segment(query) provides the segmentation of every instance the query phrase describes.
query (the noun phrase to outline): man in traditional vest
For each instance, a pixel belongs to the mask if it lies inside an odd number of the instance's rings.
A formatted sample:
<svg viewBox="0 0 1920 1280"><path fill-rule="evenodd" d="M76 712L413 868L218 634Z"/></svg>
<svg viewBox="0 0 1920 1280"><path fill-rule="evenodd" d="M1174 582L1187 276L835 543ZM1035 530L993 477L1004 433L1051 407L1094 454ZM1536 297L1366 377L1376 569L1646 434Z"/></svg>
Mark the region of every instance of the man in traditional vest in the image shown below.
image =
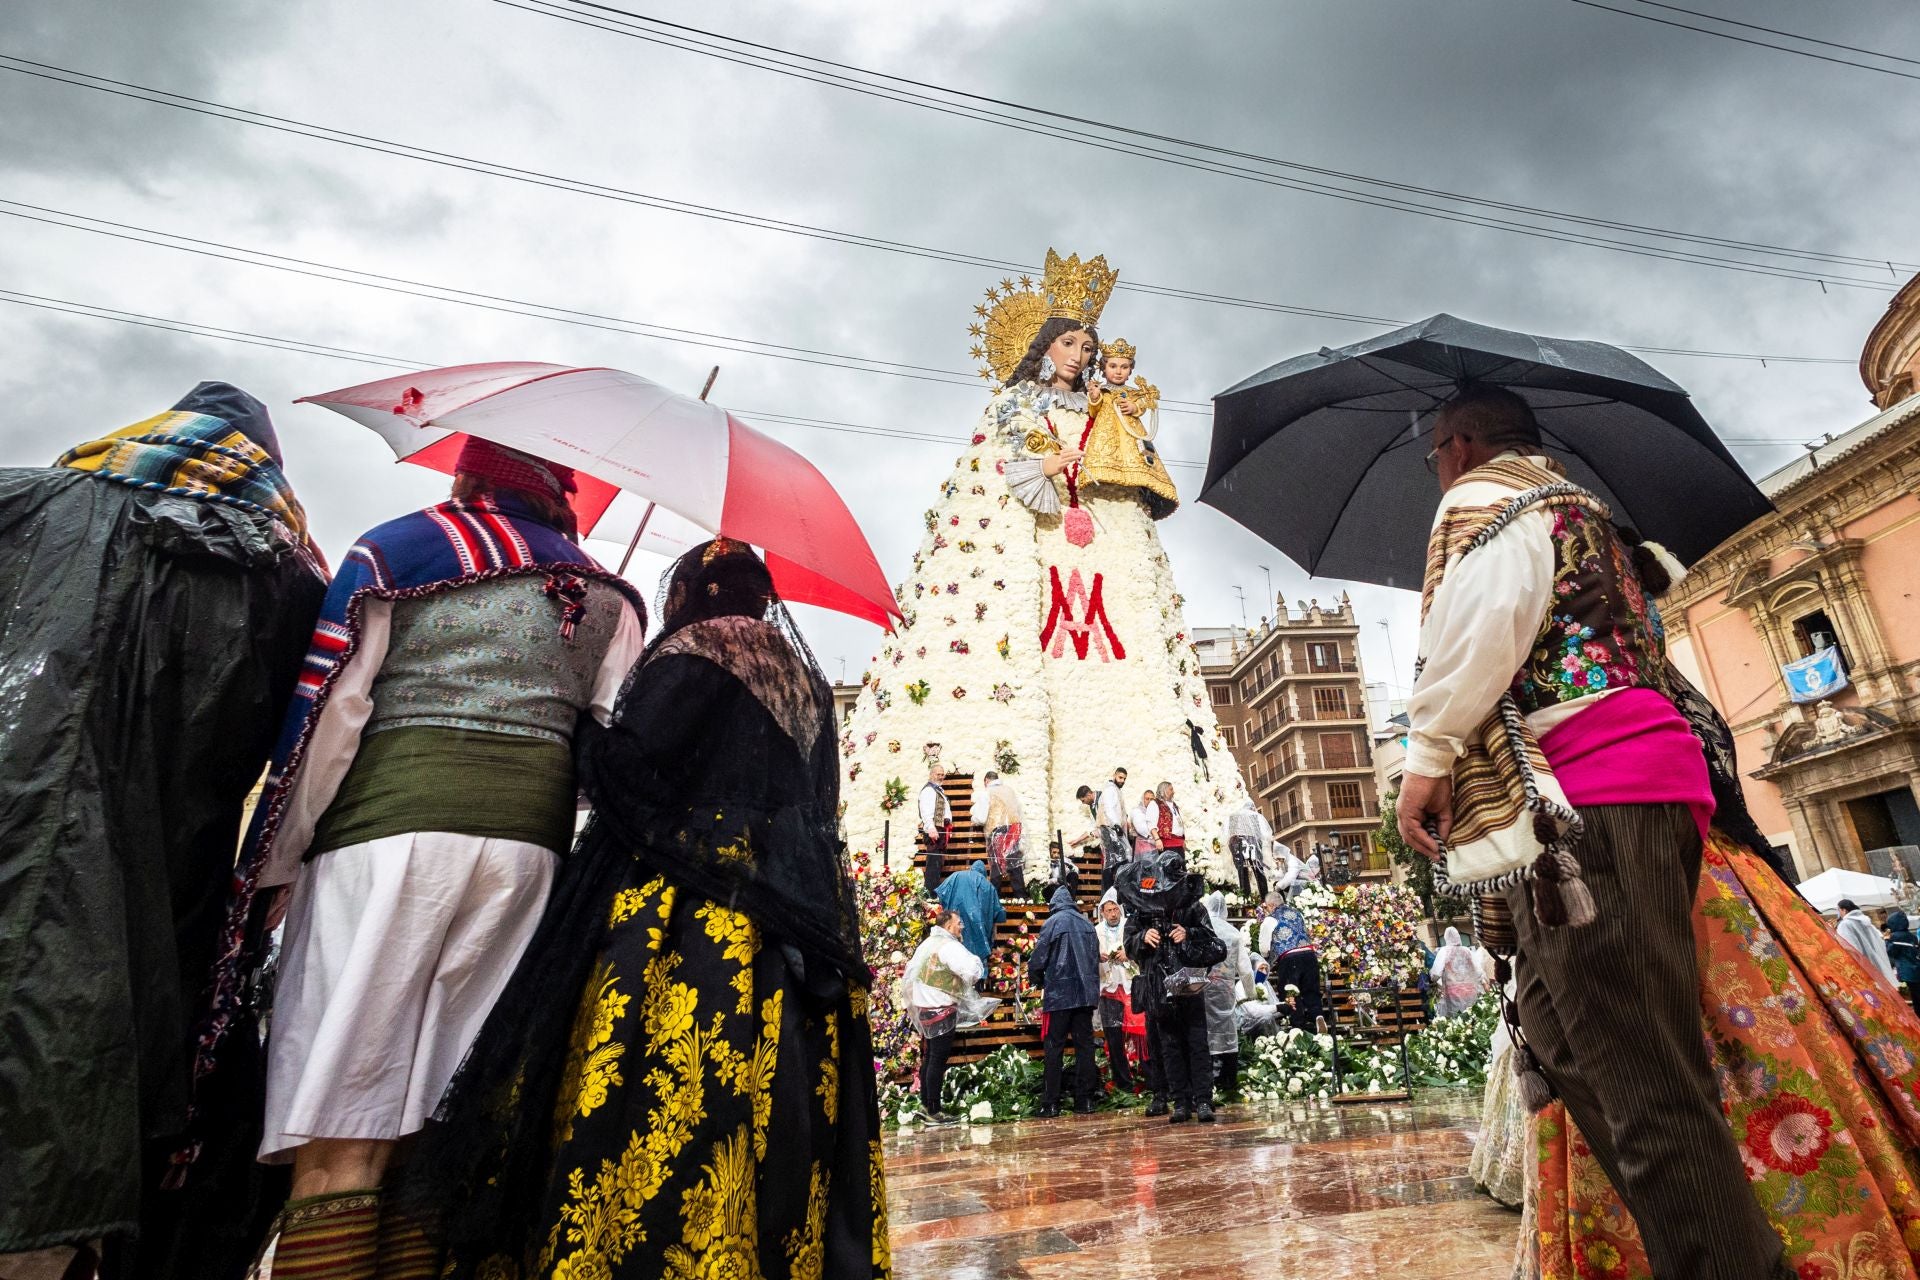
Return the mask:
<svg viewBox="0 0 1920 1280"><path fill-rule="evenodd" d="M919 822L924 842L923 878L926 891L931 894L937 890L944 876L944 857L952 834L953 824L951 807L944 789L946 771L943 764L936 762L930 766L928 782L921 788L918 801Z"/></svg>
<svg viewBox="0 0 1920 1280"><path fill-rule="evenodd" d="M1526 755L1537 778L1550 771L1578 818L1570 850L1543 853L1528 878L1507 890L1522 954L1518 1013L1528 1049L1572 1116L1637 1222L1659 1280L1730 1280L1782 1276L1782 1246L1749 1187L1702 1043L1692 912L1711 795L1701 749L1667 695L1659 619L1645 598L1671 576L1652 549L1617 531L1603 502L1566 482L1564 469L1544 456L1539 426L1526 402L1504 389L1470 385L1437 414L1429 462L1445 491L1429 551L1420 668L1409 709L1411 732L1397 819L1404 840L1439 859L1442 843L1533 821L1509 798L1524 767L1478 748L1498 728L1506 694L1540 746Z"/></svg>
<svg viewBox="0 0 1920 1280"><path fill-rule="evenodd" d="M1173 798L1174 790L1172 783L1163 781L1159 785L1156 792L1157 811L1155 815L1155 823L1160 847L1164 849L1186 849L1183 820L1179 807Z"/></svg>
<svg viewBox="0 0 1920 1280"><path fill-rule="evenodd" d="M275 1271L308 1278L430 1276L432 1254L405 1212L379 1206L379 1186L400 1140L424 1126L532 936L576 826L575 729L587 714L605 723L643 643L641 604L630 586L598 565L575 542L572 470L472 437L458 457L452 500L380 525L357 541L328 592L240 869L243 886L291 888L269 1043L262 1161L293 1163L293 1186L275 1251Z"/></svg>

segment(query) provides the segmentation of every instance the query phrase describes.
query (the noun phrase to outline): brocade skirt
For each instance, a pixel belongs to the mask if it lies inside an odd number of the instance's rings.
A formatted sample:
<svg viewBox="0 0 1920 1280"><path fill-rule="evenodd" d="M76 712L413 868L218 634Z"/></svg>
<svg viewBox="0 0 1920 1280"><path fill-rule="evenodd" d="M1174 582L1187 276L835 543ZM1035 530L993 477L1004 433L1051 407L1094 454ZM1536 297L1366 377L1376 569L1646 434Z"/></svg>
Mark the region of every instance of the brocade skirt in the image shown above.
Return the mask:
<svg viewBox="0 0 1920 1280"><path fill-rule="evenodd" d="M1785 1244L1786 1262L1799 1276L1831 1280L1911 1280L1920 1275L1920 1021L1855 954L1842 946L1815 910L1761 862L1714 831L1704 848L1694 916L1703 1024L1724 1107L1756 1198ZM1537 1228L1533 1257L1544 1280L1578 1280L1601 1274L1612 1280L1647 1280L1652 1276L1636 1225L1562 1104L1556 1102L1537 1117Z"/></svg>
<svg viewBox="0 0 1920 1280"><path fill-rule="evenodd" d="M609 1280L673 1276L758 1277L787 1280L891 1276L876 1094L865 992L857 989L825 1000L808 996L780 946L767 942L746 915L688 894L638 867L607 904L607 931L581 996L555 1121L555 1153L542 1220L549 1226L520 1259L498 1258L479 1269L486 1276L589 1276Z"/></svg>

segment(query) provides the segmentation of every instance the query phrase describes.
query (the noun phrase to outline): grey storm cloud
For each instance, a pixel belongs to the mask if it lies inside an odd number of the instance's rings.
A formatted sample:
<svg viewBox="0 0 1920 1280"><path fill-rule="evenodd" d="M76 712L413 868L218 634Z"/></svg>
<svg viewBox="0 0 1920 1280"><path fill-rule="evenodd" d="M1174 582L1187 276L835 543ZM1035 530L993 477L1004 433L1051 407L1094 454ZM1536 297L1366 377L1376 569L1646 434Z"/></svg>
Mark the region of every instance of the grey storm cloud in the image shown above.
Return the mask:
<svg viewBox="0 0 1920 1280"><path fill-rule="evenodd" d="M1880 271L1881 291L1831 287L1652 260L1368 207L1098 150L1066 120L1037 136L823 87L499 5L9 0L0 52L380 137L703 205L1020 263L1047 249L1107 254L1124 279L1410 320L1441 310L1543 334L1715 350L1853 357L1898 278ZM654 0L647 14L939 84L1350 173L1740 240L1908 260L1919 177L1902 163L1917 85L1548 0L1305 0L1232 6L749 4ZM0 71L0 198L406 278L724 335L964 373L970 305L1002 273L634 206L248 127ZM953 446L861 430L964 439L982 403L982 390L585 329L339 284L0 216L0 288L430 363L509 358L618 365L691 390L719 363L715 398L731 408L822 420L766 428L810 456L846 494L892 578L903 574ZM13 306L0 304L0 465L42 465L69 442L155 412L202 376L236 380L273 405L297 484L330 555L370 524L435 495L440 479L402 466L351 423L291 402L298 396L384 375L380 367ZM1195 401L1284 356L1365 337L1371 326L1119 292L1101 327L1142 347L1141 370L1172 398ZM1860 421L1867 403L1852 367L1653 358L1686 387L1756 475L1792 458L1795 442ZM1201 473L1174 469L1189 504L1162 528L1195 627L1265 612L1263 563L1287 600L1337 595L1192 498ZM1920 12L1883 4L1874 13L1751 0L1738 17L1897 53L1920 54ZM831 676L856 673L876 646L871 626L809 612L804 623ZM1413 651L1409 597L1356 589L1363 616L1391 621L1403 680ZM1162 449L1176 462L1205 459L1206 417L1164 415ZM1386 633L1369 626L1368 664L1386 672Z"/></svg>

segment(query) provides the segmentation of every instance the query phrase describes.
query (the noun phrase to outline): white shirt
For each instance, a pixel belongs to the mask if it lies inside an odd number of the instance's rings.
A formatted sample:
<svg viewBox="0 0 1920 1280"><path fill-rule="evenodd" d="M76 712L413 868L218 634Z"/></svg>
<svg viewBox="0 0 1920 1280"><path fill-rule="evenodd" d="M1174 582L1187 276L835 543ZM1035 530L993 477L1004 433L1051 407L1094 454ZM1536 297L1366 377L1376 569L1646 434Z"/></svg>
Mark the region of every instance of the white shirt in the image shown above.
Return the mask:
<svg viewBox="0 0 1920 1280"><path fill-rule="evenodd" d="M1528 659L1551 608L1556 567L1552 512L1536 506L1518 517L1482 546L1450 563L1420 632L1419 651L1425 663L1407 707L1410 726L1405 771L1427 777L1447 776L1469 737L1477 731ZM1482 480L1459 483L1444 494L1434 525L1459 506L1494 506L1516 495L1511 486ZM1538 735L1619 690L1610 689L1535 712L1527 720Z"/></svg>
<svg viewBox="0 0 1920 1280"><path fill-rule="evenodd" d="M1147 802L1131 810L1131 819L1134 831L1139 837L1152 840L1157 838L1158 826L1158 805L1153 802Z"/></svg>
<svg viewBox="0 0 1920 1280"><path fill-rule="evenodd" d="M923 787L919 795L919 814L923 829L929 840L938 839L943 825L938 819L942 789L930 780Z"/></svg>
<svg viewBox="0 0 1920 1280"><path fill-rule="evenodd" d="M1135 972L1134 966L1126 959L1123 942L1124 915L1120 924L1110 926L1103 920L1096 923L1097 945L1100 958L1099 965L1100 992L1104 993L1126 989ZM1107 958L1114 952L1120 957L1116 960Z"/></svg>
<svg viewBox="0 0 1920 1280"><path fill-rule="evenodd" d="M1184 837L1184 828L1178 803L1174 801L1165 801L1164 806L1171 812L1170 829L1170 834L1179 837ZM1156 811L1156 823L1159 816ZM1156 810L1161 806L1156 805Z"/></svg>
<svg viewBox="0 0 1920 1280"><path fill-rule="evenodd" d="M984 974L984 963L945 929L936 927L931 929L909 963L909 971L917 971L923 962L944 967L969 985L979 980ZM916 981L911 988L911 1002L917 1008L935 1008L952 1005L956 1002L952 995L922 981Z"/></svg>
<svg viewBox="0 0 1920 1280"><path fill-rule="evenodd" d="M364 729L374 709L372 691L385 660L390 640L392 602L367 596L362 602L360 637L352 655L336 675L326 703L312 729L303 764L289 795L268 863L262 867L258 882L262 888L290 883L295 878L319 822L343 784L360 748ZM632 607L623 600L620 618L594 679L588 710L601 725L607 725L622 685L644 648L644 628Z"/></svg>
<svg viewBox="0 0 1920 1280"><path fill-rule="evenodd" d="M1257 937L1258 957L1264 960L1268 955L1271 949L1273 935L1277 927L1277 917L1270 914L1260 921Z"/></svg>
<svg viewBox="0 0 1920 1280"><path fill-rule="evenodd" d="M1119 827L1125 827L1127 818L1127 811L1119 784L1109 781L1101 790L1098 801L1098 820L1101 825Z"/></svg>
<svg viewBox="0 0 1920 1280"><path fill-rule="evenodd" d="M1890 986L1897 989L1898 980L1890 961L1883 937L1867 915L1862 910L1851 911L1839 921L1836 931L1840 941L1868 961L1870 967L1878 971Z"/></svg>

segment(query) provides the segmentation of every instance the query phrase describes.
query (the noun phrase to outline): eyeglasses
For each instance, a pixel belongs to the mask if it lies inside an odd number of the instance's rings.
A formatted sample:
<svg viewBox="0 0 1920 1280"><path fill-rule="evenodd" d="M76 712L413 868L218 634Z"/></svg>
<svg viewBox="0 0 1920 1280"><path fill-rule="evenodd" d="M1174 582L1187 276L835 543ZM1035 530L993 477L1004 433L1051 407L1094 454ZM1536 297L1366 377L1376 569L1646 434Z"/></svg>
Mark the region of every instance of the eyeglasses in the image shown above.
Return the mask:
<svg viewBox="0 0 1920 1280"><path fill-rule="evenodd" d="M1438 441L1432 450L1425 455L1423 460L1426 469L1433 475L1438 476L1438 458L1441 450L1458 437L1450 437L1446 440Z"/></svg>

